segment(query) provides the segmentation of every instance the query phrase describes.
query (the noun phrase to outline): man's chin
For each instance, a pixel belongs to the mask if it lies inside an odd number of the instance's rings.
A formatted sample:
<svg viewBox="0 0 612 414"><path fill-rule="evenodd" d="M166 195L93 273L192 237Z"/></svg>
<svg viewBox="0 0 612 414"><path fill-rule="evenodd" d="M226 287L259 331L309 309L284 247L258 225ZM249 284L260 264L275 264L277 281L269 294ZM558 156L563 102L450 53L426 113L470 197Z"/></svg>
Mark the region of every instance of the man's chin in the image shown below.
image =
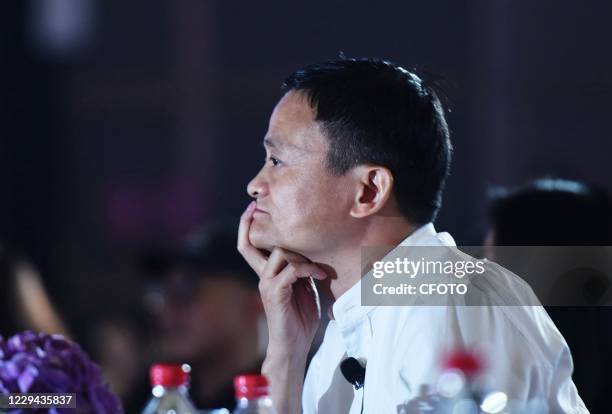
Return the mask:
<svg viewBox="0 0 612 414"><path fill-rule="evenodd" d="M276 244L274 239L265 233L259 231L255 231L252 228L249 234L249 240L252 245L257 248L264 250L271 251Z"/></svg>
<svg viewBox="0 0 612 414"><path fill-rule="evenodd" d="M276 237L272 237L264 233L260 233L251 231L249 235L249 239L252 245L257 248L264 251L271 252L276 247L291 251L299 254L303 254L294 246L291 246Z"/></svg>

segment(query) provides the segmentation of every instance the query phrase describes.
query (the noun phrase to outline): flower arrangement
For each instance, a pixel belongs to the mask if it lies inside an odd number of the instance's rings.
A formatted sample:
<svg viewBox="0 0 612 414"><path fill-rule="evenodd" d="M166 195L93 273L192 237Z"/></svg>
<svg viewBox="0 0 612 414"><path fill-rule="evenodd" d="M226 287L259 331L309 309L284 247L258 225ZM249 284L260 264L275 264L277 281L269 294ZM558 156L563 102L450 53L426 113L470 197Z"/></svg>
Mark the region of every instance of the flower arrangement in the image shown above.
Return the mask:
<svg viewBox="0 0 612 414"><path fill-rule="evenodd" d="M12 409L11 414L25 413L50 414L74 413L81 414L118 414L123 412L119 400L102 381L100 369L77 344L58 335L38 334L27 331L5 339L0 336L0 394L17 393L76 393L76 409L49 408L27 409Z"/></svg>

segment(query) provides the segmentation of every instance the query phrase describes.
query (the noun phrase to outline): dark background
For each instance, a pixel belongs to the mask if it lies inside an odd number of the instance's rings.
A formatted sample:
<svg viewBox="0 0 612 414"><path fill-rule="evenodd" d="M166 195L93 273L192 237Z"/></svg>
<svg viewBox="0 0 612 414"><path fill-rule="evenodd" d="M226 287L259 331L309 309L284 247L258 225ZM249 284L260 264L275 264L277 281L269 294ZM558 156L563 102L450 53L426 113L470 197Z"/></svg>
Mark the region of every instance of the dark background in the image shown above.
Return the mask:
<svg viewBox="0 0 612 414"><path fill-rule="evenodd" d="M336 1L284 2L43 0L0 3L1 59L0 189L0 240L27 255L37 265L59 308L82 338L94 321L114 315L123 315L140 306L139 280L133 269L133 258L144 245L178 239L196 224L228 216L237 217L247 205L246 185L264 161L261 143L271 110L280 96L280 83L293 69L315 61L334 58L341 52L350 57L378 57L444 76L451 109L449 118L455 149L453 166L437 228L451 232L459 244L478 244L483 236L487 189L496 185L516 185L536 176L549 175L580 179L612 189L609 159L612 149L609 134L612 57L610 45L612 5L609 1L400 1L394 2Z"/></svg>

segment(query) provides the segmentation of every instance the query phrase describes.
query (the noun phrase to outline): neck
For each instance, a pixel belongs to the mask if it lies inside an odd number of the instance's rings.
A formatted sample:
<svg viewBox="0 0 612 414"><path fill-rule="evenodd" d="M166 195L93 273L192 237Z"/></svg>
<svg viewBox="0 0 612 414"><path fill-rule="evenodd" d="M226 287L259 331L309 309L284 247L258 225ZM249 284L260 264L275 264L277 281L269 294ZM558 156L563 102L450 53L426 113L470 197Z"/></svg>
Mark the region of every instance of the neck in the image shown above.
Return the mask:
<svg viewBox="0 0 612 414"><path fill-rule="evenodd" d="M402 218L394 217L377 217L367 226L363 230L358 238L339 246L333 252L326 252L316 256L309 257L312 261L323 267L330 277L326 280L326 284L334 299L338 298L358 282L371 262L380 259L418 228ZM369 249L367 258L362 258L362 248L368 246L375 248Z"/></svg>

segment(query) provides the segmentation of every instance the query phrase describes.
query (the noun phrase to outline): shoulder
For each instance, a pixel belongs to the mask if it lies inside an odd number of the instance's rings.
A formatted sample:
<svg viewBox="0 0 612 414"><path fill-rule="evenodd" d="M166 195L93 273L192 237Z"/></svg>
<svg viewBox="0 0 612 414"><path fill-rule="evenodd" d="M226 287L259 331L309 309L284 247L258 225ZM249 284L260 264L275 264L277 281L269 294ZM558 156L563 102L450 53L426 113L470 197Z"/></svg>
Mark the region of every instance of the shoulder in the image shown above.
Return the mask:
<svg viewBox="0 0 612 414"><path fill-rule="evenodd" d="M473 349L482 349L487 355L512 358L523 364L543 364L551 370L568 352L568 345L542 306L499 306L495 305L477 306L458 305L438 306L415 306L381 307L371 314L372 325L375 341L385 343L390 352L401 355L405 359L414 354L432 353L431 359L456 348Z"/></svg>

